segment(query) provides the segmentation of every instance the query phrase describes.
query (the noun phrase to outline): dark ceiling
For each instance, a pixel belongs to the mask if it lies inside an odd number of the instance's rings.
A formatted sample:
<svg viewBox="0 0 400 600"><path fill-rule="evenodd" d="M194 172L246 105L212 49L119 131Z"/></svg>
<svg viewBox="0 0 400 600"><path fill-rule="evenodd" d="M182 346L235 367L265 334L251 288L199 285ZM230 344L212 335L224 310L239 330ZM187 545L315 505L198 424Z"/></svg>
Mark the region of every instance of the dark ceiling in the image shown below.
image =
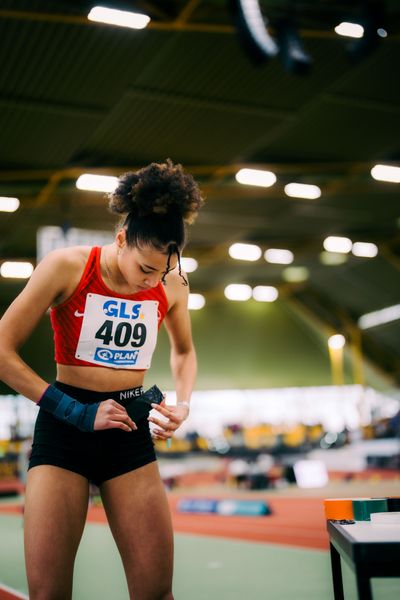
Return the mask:
<svg viewBox="0 0 400 600"><path fill-rule="evenodd" d="M87 2L2 0L0 11L0 195L18 195L22 206L15 214L0 213L1 258L36 258L36 229L45 224L109 230L113 227L103 195L76 190L76 177L89 169L112 175L169 157L184 164L201 182L207 202L192 232L186 254L199 259L199 269L191 275L191 288L212 300L222 296L225 284L275 285L286 300L316 318L323 325L357 339L357 320L362 314L399 303L400 237L400 210L397 185L373 181L369 172L374 163L399 164L400 112L400 4L396 1L384 3L387 35L369 55L353 60L348 51L349 41L336 35L332 28L342 20L358 20L365 3L278 0L261 2L274 34L274 24L291 11L297 15L301 37L314 62L309 74L301 76L288 72L278 56L263 66L255 66L240 46L226 0L198 0L107 2L108 6L143 10L153 18L148 29L136 31L91 23L85 18L91 5ZM282 277L283 266L269 264L262 259L255 263L236 262L227 255L230 243L255 242L265 250L271 247L292 249L296 265L308 267L311 276L303 283L286 283ZM400 321L363 331L363 349L368 357L395 380L400 381ZM355 241L375 242L380 254L371 260L350 255L343 266L324 266L320 261L323 239L329 235L344 235ZM268 189L239 185L233 176L242 165L275 171L278 183ZM286 197L283 185L293 181L320 185L323 194L318 200L303 200ZM18 286L0 278L1 304L9 303Z"/></svg>

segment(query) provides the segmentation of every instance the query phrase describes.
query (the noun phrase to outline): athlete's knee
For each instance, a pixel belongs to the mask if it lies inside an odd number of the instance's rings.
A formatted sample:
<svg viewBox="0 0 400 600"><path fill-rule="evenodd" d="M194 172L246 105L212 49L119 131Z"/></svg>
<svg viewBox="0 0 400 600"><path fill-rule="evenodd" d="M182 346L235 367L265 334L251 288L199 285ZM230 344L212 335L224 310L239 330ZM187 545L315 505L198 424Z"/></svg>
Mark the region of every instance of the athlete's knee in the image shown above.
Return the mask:
<svg viewBox="0 0 400 600"><path fill-rule="evenodd" d="M139 597L135 592L133 595L130 595L130 600L137 600L138 597L144 600L174 600L173 592L169 589L168 591L162 591L158 590L158 591L153 590L147 594L141 595L139 593Z"/></svg>
<svg viewBox="0 0 400 600"><path fill-rule="evenodd" d="M174 600L171 583L164 582L157 577L150 581L144 582L143 579L135 584L131 581L128 581L128 585L130 594L130 600L136 600L140 597L140 600Z"/></svg>
<svg viewBox="0 0 400 600"><path fill-rule="evenodd" d="M71 600L72 594L72 583L63 585L59 582L45 581L36 581L38 582L29 581L29 600Z"/></svg>
<svg viewBox="0 0 400 600"><path fill-rule="evenodd" d="M30 591L29 598L31 600L71 600L71 594L66 594L59 591L41 590L37 593L31 593Z"/></svg>

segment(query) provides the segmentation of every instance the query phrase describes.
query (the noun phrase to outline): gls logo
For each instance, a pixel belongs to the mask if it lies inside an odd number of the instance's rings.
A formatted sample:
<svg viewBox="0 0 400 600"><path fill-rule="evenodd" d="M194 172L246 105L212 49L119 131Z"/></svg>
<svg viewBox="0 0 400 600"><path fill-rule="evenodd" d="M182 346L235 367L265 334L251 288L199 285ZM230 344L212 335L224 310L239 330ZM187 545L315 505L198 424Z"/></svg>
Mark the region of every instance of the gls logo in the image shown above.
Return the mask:
<svg viewBox="0 0 400 600"><path fill-rule="evenodd" d="M126 319L136 319L140 316L140 312L141 304L137 304L133 305L130 312L128 311L126 302L119 302L115 300L108 300L103 305L103 310L105 314L110 317L116 317Z"/></svg>

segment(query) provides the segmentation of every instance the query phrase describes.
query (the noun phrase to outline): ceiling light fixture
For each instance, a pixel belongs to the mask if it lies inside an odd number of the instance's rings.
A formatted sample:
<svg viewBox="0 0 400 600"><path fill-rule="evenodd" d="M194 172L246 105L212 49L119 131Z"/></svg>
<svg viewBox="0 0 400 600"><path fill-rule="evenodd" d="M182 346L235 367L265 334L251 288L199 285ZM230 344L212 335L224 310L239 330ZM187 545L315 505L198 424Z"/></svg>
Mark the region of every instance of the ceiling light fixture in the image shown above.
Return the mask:
<svg viewBox="0 0 400 600"><path fill-rule="evenodd" d="M99 6L95 6L90 11L88 15L89 20L117 26L135 29L144 29L151 20L149 16L144 14L120 10Z"/></svg>
<svg viewBox="0 0 400 600"><path fill-rule="evenodd" d="M113 192L116 188L118 184L118 177L89 174L83 174L76 180L76 187L81 190L89 191L104 192Z"/></svg>
<svg viewBox="0 0 400 600"><path fill-rule="evenodd" d="M363 257L372 258L378 255L378 247L374 243L360 242L355 242L352 248L352 252L355 256L359 257Z"/></svg>
<svg viewBox="0 0 400 600"><path fill-rule="evenodd" d="M188 306L189 310L198 310L202 309L205 305L205 298L203 295L196 293L190 293L189 295L188 302Z"/></svg>
<svg viewBox="0 0 400 600"><path fill-rule="evenodd" d="M269 187L273 185L277 180L276 176L273 172L265 170L253 169L247 168L243 168L238 171L235 176L236 180L241 184L257 186L264 187Z"/></svg>
<svg viewBox="0 0 400 600"><path fill-rule="evenodd" d="M249 300L252 296L252 289L249 285L245 284L231 284L226 286L224 292L225 297L230 300L235 301L244 301Z"/></svg>
<svg viewBox="0 0 400 600"><path fill-rule="evenodd" d="M262 253L261 248L257 245L241 243L236 243L231 245L228 251L230 256L235 259L240 260L253 261L257 261L261 257Z"/></svg>
<svg viewBox="0 0 400 600"><path fill-rule="evenodd" d="M196 271L198 267L198 261L193 258L185 257L181 257L180 260L181 266L184 271L188 273L190 273Z"/></svg>
<svg viewBox="0 0 400 600"><path fill-rule="evenodd" d="M334 28L335 32L339 35L347 37L356 38L362 38L364 34L364 28L360 24L348 22L342 22Z"/></svg>
<svg viewBox="0 0 400 600"><path fill-rule="evenodd" d="M265 260L270 263L279 264L291 264L294 259L294 255L290 250L282 249L276 249L272 248L265 251L264 256Z"/></svg>
<svg viewBox="0 0 400 600"><path fill-rule="evenodd" d="M256 286L252 292L253 299L259 302L271 302L275 301L278 297L279 293L276 287L270 286Z"/></svg>
<svg viewBox="0 0 400 600"><path fill-rule="evenodd" d="M20 204L20 202L18 198L10 197L0 197L0 212L14 212L19 208Z"/></svg>
<svg viewBox="0 0 400 600"><path fill-rule="evenodd" d="M376 164L371 170L371 175L375 180L394 183L400 183L400 167L393 166L380 164Z"/></svg>
<svg viewBox="0 0 400 600"><path fill-rule="evenodd" d="M318 186L309 184L293 183L288 183L284 188L285 193L290 197L294 197L308 199L315 199L321 197L321 190Z"/></svg>
<svg viewBox="0 0 400 600"><path fill-rule="evenodd" d="M17 261L6 261L1 264L0 269L0 273L1 277L5 278L9 278L26 279L30 277L34 269L33 265L29 262Z"/></svg>
<svg viewBox="0 0 400 600"><path fill-rule="evenodd" d="M384 324L400 319L400 303L383 309L362 315L359 319L358 322L359 327L364 330L366 329Z"/></svg>
<svg viewBox="0 0 400 600"><path fill-rule="evenodd" d="M352 248L352 242L349 238L345 237L333 236L329 236L324 240L323 245L324 249L329 252L346 253L350 252Z"/></svg>

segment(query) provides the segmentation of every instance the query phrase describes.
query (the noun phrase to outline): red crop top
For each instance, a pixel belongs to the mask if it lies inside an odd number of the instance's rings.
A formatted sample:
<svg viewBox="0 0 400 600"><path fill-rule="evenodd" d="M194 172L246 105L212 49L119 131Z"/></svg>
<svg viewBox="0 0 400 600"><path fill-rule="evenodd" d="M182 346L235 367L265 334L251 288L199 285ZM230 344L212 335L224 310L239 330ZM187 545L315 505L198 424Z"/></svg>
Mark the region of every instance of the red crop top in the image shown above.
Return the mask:
<svg viewBox="0 0 400 600"><path fill-rule="evenodd" d="M168 301L161 281L156 287L130 295L123 295L109 289L102 280L100 268L101 247L92 247L83 274L77 287L71 296L61 304L51 309L50 316L54 333L55 359L58 364L84 366L104 366L114 368L143 370L149 368L156 343L158 330L168 310Z"/></svg>

